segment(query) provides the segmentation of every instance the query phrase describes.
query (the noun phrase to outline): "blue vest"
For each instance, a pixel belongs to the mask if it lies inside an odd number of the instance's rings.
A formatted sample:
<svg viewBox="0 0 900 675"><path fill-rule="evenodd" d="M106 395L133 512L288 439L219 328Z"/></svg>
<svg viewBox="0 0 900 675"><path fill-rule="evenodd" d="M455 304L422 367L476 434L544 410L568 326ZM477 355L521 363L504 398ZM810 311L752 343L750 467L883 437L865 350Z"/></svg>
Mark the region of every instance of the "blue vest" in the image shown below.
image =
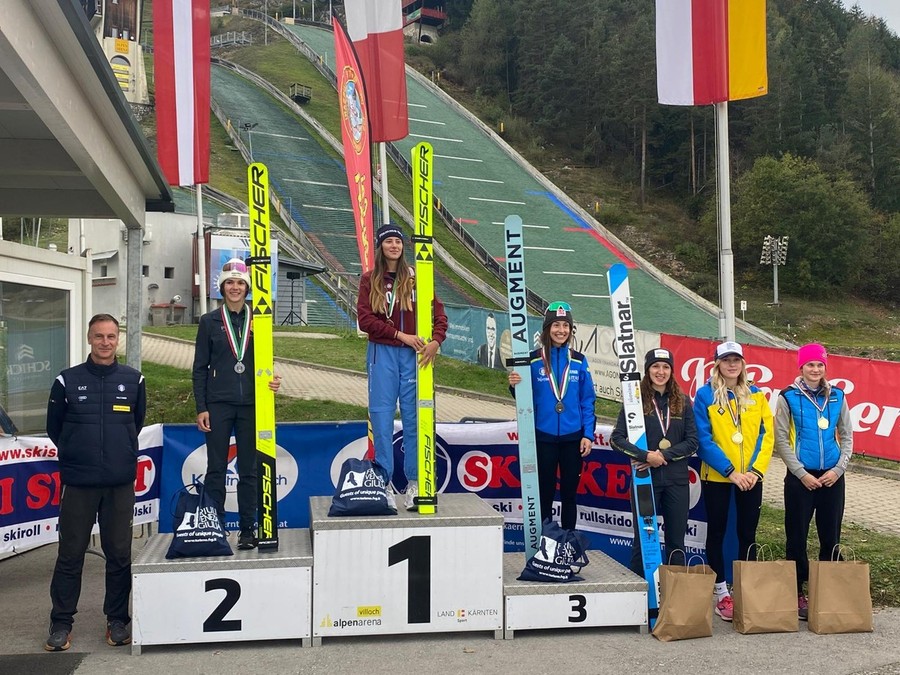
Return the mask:
<svg viewBox="0 0 900 675"><path fill-rule="evenodd" d="M788 404L791 416L793 450L806 470L828 470L837 465L840 455L840 448L836 435L836 429L844 399L844 391L836 387L831 387L824 411L820 413L810 400L798 389L793 386L781 391L781 395ZM824 394L820 391L815 397L817 404L821 407L825 402ZM828 421L827 429L819 429L818 422L820 416Z"/></svg>

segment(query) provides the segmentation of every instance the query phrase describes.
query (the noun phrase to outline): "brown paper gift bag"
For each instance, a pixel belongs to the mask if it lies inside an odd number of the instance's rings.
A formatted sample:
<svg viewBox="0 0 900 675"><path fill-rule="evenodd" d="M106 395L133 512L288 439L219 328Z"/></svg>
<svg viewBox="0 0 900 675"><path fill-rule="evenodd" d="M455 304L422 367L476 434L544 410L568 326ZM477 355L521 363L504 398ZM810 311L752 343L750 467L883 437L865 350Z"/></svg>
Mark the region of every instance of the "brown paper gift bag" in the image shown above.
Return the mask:
<svg viewBox="0 0 900 675"><path fill-rule="evenodd" d="M660 593L660 610L652 635L662 641L670 641L712 636L712 615L713 611L712 598L716 575L708 565L685 566L661 565L659 569Z"/></svg>
<svg viewBox="0 0 900 675"><path fill-rule="evenodd" d="M816 561L811 560L809 574L809 594L808 621L810 630L819 634L860 632L873 632L873 612L870 591L870 569L868 563L856 560Z"/></svg>
<svg viewBox="0 0 900 675"><path fill-rule="evenodd" d="M732 592L734 604L733 628L740 633L748 634L798 631L797 577L795 561L778 560L742 561L737 559L733 564L733 585Z"/></svg>

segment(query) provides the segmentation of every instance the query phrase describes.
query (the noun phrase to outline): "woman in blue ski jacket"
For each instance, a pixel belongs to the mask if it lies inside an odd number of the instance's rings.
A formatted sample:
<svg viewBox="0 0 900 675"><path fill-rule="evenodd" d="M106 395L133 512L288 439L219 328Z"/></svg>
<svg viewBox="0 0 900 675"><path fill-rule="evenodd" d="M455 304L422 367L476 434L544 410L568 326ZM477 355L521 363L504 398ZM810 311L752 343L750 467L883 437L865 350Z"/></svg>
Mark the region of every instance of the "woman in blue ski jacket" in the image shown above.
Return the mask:
<svg viewBox="0 0 900 675"><path fill-rule="evenodd" d="M594 405L596 397L586 357L569 346L575 334L571 307L565 302L554 302L549 305L545 315L541 337L542 348L530 353L530 365L532 381L541 514L544 520L552 519L552 507L556 489L558 470L561 508L561 527L574 530L577 516L576 495L582 468L583 458L589 454L593 445L596 422ZM517 372L510 372L509 383L513 388L522 381Z"/></svg>

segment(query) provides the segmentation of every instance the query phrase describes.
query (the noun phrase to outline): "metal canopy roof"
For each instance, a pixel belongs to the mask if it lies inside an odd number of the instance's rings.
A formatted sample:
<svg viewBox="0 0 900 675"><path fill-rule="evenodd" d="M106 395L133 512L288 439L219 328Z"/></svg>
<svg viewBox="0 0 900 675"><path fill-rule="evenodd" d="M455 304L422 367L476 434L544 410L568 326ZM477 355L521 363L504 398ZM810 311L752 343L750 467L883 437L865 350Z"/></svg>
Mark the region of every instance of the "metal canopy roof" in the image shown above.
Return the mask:
<svg viewBox="0 0 900 675"><path fill-rule="evenodd" d="M143 226L145 211L171 211L174 207L169 187L134 118L83 11L77 0L3 0L0 15L0 216L88 217L121 219L130 229Z"/></svg>

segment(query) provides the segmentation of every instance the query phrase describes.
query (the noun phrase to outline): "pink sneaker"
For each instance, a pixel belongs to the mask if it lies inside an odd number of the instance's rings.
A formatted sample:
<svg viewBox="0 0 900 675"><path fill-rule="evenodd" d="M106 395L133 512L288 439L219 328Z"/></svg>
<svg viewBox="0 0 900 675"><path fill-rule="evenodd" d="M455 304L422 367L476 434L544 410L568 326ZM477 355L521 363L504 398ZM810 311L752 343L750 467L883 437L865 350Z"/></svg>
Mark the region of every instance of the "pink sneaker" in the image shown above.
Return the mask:
<svg viewBox="0 0 900 675"><path fill-rule="evenodd" d="M804 621L808 620L808 601L806 596L802 594L798 594L798 615L799 619Z"/></svg>
<svg viewBox="0 0 900 675"><path fill-rule="evenodd" d="M731 595L724 597L718 601L715 607L715 613L725 621L730 622L733 620L733 601Z"/></svg>

